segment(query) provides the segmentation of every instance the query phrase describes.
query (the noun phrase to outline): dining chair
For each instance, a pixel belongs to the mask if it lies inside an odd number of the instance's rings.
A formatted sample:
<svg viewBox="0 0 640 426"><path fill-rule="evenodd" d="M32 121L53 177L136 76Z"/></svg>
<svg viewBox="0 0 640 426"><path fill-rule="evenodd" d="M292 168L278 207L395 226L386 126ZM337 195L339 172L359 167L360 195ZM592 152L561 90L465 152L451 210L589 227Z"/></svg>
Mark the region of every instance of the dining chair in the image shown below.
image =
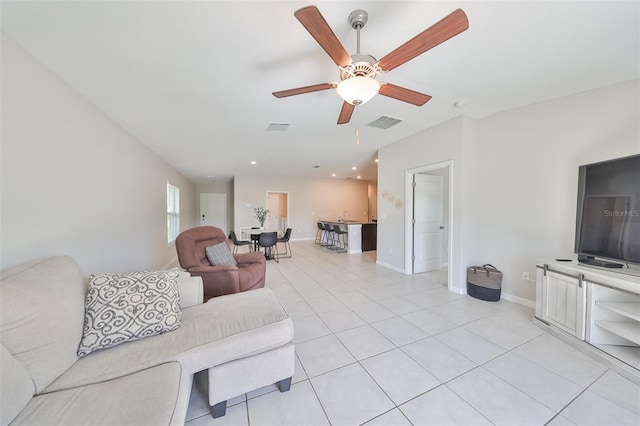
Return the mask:
<svg viewBox="0 0 640 426"><path fill-rule="evenodd" d="M285 253L282 255L278 254L278 258L290 258L292 257L292 253L289 241L291 236L292 230L291 228L287 228L283 237L278 238L277 241L279 243L283 243L285 248Z"/></svg>
<svg viewBox="0 0 640 426"><path fill-rule="evenodd" d="M277 232L262 232L259 237L258 245L265 248L265 258L268 260L274 260L279 263L278 257L277 240ZM275 248L275 257L273 252Z"/></svg>
<svg viewBox="0 0 640 426"><path fill-rule="evenodd" d="M230 239L231 239L234 246L233 251L233 253L237 253L238 247L244 246L248 246L249 247L249 251L251 251L251 248L252 242L248 240L239 240L236 235L234 231L230 231Z"/></svg>

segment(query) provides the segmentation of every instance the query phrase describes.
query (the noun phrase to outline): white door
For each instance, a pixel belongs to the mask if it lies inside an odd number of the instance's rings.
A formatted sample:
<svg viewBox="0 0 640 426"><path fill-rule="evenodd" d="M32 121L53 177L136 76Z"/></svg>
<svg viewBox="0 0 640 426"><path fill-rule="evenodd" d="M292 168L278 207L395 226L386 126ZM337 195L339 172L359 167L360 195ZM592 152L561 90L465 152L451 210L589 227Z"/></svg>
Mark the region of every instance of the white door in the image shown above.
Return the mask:
<svg viewBox="0 0 640 426"><path fill-rule="evenodd" d="M414 178L413 251L413 272L417 273L430 271L442 268L442 230L443 208L443 176L415 174Z"/></svg>
<svg viewBox="0 0 640 426"><path fill-rule="evenodd" d="M226 194L208 193L200 193L200 214L201 226L214 226L222 229L227 235L226 198Z"/></svg>

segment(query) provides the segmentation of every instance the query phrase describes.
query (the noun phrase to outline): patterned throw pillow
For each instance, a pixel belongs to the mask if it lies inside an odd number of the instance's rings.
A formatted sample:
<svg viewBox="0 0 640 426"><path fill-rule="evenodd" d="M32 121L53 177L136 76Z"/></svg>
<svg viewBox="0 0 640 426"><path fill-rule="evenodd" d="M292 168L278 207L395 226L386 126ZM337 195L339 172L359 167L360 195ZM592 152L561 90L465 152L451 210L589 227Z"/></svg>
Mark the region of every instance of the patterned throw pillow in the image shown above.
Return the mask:
<svg viewBox="0 0 640 426"><path fill-rule="evenodd" d="M230 250L228 246L225 242L222 242L205 248L206 254L209 261L212 265L229 265L236 266L237 263Z"/></svg>
<svg viewBox="0 0 640 426"><path fill-rule="evenodd" d="M177 267L166 271L143 271L117 275L101 273L91 275L89 281L89 290L86 297L83 336L77 352L79 357L83 357L96 350L112 347L122 343L151 336L179 328L182 314L179 294L176 278L179 272Z"/></svg>

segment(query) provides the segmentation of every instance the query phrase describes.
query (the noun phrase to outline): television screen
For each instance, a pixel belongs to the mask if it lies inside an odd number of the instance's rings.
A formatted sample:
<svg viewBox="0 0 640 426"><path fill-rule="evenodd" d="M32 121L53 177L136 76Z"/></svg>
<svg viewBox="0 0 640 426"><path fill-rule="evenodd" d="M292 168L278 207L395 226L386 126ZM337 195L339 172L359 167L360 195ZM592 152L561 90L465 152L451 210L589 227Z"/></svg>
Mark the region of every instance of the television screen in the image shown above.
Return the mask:
<svg viewBox="0 0 640 426"><path fill-rule="evenodd" d="M579 175L575 251L580 255L579 259L588 263L600 264L589 260L595 258L610 259L625 262L640 264L640 154L619 159L580 166ZM603 261L600 266L615 266Z"/></svg>

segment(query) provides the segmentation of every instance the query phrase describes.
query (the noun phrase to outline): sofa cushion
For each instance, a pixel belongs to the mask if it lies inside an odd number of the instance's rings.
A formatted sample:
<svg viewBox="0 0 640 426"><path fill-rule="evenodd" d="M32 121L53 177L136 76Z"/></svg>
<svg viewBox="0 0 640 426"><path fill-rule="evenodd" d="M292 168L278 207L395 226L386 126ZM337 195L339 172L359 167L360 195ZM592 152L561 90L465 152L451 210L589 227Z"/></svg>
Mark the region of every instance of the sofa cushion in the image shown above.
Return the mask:
<svg viewBox="0 0 640 426"><path fill-rule="evenodd" d="M18 267L3 273L0 282L0 335L3 343L9 351L24 367L31 377L38 393L71 366L78 358L76 353L78 344L82 336L82 323L84 316L84 302L86 291L86 280L77 264L71 257L50 257Z"/></svg>
<svg viewBox="0 0 640 426"><path fill-rule="evenodd" d="M174 331L136 341L124 343L104 351L97 351L80 359L66 372L45 390L49 392L113 378L168 361L178 360L190 374L233 360L263 352L283 345L293 340L293 322L279 301L270 289L265 288L224 296L211 299L206 303L184 309L181 327Z"/></svg>
<svg viewBox="0 0 640 426"><path fill-rule="evenodd" d="M124 274L107 274L103 273L90 275L89 290L86 298L83 337L78 348L78 355L82 357L96 350L112 347L128 341L137 340L177 329L180 325L182 313L176 280L178 268L165 271L141 271Z"/></svg>
<svg viewBox="0 0 640 426"><path fill-rule="evenodd" d="M34 397L21 413L17 417L11 425L149 425L184 424L186 409L179 410L180 400L188 401L188 394L180 394L189 391L188 383L184 383L183 372L179 363L167 363L153 368L112 380L63 391L45 394Z"/></svg>
<svg viewBox="0 0 640 426"><path fill-rule="evenodd" d="M24 367L18 360L13 357L5 346L0 344L0 375L1 379L0 384L0 424L5 425L9 424L26 405L31 399L35 392L35 387L33 382Z"/></svg>
<svg viewBox="0 0 640 426"><path fill-rule="evenodd" d="M229 265L236 266L237 263L230 250L228 246L225 242L221 242L214 245L209 246L205 248L206 255L209 261L213 266L220 265Z"/></svg>

